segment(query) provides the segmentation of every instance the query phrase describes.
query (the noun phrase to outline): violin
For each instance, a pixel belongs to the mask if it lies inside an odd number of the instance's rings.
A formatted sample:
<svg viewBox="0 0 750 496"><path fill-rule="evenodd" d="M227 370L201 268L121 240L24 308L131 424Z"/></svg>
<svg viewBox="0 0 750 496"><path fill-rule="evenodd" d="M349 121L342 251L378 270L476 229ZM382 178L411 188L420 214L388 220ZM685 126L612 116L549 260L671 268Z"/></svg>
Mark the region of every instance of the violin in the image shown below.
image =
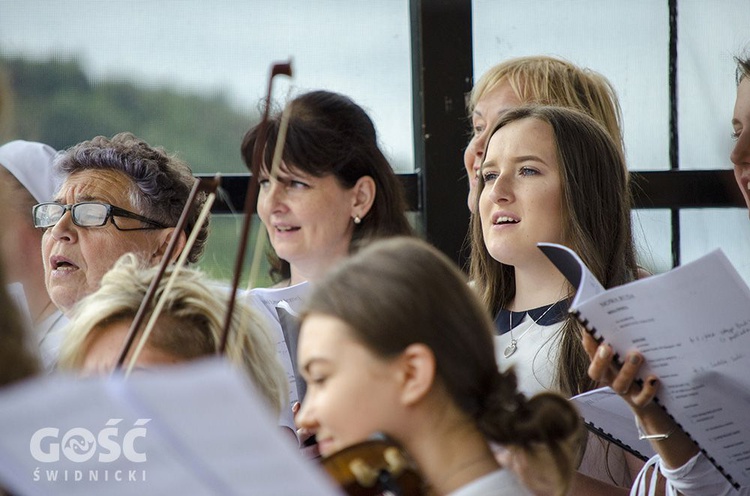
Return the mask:
<svg viewBox="0 0 750 496"><path fill-rule="evenodd" d="M399 445L388 439L372 439L345 448L321 460L321 464L328 474L334 479L348 496L376 496L380 495L399 496L422 496L428 494L427 486L413 461Z"/></svg>

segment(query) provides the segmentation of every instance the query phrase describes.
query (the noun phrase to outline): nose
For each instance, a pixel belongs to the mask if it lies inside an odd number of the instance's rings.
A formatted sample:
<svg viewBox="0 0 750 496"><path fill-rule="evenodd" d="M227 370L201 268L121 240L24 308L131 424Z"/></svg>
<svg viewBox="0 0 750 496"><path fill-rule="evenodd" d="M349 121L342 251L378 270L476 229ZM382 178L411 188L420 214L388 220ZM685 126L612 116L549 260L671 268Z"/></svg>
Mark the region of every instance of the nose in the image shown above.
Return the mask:
<svg viewBox="0 0 750 496"><path fill-rule="evenodd" d="M71 242L75 240L77 235L77 227L72 221L71 209L67 209L63 214L56 224L47 230L47 233L53 237L56 241L66 241Z"/></svg>
<svg viewBox="0 0 750 496"><path fill-rule="evenodd" d="M467 147L467 150L465 159L467 171L470 175L470 179L476 173L483 160L486 141L486 129L479 134L473 136Z"/></svg>
<svg viewBox="0 0 750 496"><path fill-rule="evenodd" d="M738 137L734 147L730 155L730 160L735 166L750 165L750 130L743 130Z"/></svg>
<svg viewBox="0 0 750 496"><path fill-rule="evenodd" d="M267 211L271 213L275 212L283 208L285 196L285 189L280 181L276 179L270 178L265 188L262 192L262 200Z"/></svg>
<svg viewBox="0 0 750 496"><path fill-rule="evenodd" d="M489 184L485 184L485 189L489 189L488 194L490 199L493 203L508 202L512 200L513 194L512 179L509 174L503 173L497 173L497 174L493 181Z"/></svg>
<svg viewBox="0 0 750 496"><path fill-rule="evenodd" d="M317 429L318 425L315 418L311 399L308 393L303 401L298 412L294 417L295 423L298 428L305 429L311 434L314 434Z"/></svg>

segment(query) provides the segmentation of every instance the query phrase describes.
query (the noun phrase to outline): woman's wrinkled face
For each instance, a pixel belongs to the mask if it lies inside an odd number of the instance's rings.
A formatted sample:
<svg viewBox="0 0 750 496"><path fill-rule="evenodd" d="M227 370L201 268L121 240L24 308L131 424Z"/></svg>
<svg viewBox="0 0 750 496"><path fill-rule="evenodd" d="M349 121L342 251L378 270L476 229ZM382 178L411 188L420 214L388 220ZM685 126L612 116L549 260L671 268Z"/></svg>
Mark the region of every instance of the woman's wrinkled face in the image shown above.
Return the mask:
<svg viewBox="0 0 750 496"><path fill-rule="evenodd" d="M161 243L160 229L152 230L120 231L109 221L102 227L79 227L72 222L70 211L66 211L56 225L45 230L42 241L42 253L45 272L45 282L52 301L64 312L68 312L80 299L98 289L102 277L124 253L133 252L144 260L154 264L158 263L157 251ZM137 211L131 201L129 192L134 183L122 172L110 170L87 170L72 174L65 181L56 197L55 201L62 204L73 204L85 201L97 201L110 204L147 217L150 213ZM125 227L138 227L142 224L133 219L118 217L118 225Z"/></svg>
<svg viewBox="0 0 750 496"><path fill-rule="evenodd" d="M276 176L271 178L267 172L260 174L260 191L257 204L258 215L269 233L269 240L279 258L290 263L294 277L296 272L307 274L320 272L348 254L354 228L352 208L355 202L355 191L342 186L333 174L316 177L282 165Z"/></svg>
<svg viewBox="0 0 750 496"><path fill-rule="evenodd" d="M510 109L521 105L522 103L508 82L503 82L480 97L471 116L472 122L472 136L464 154L464 163L469 183L468 205L471 212L475 210L477 197L476 193L477 177L483 161L487 136L498 117L504 112Z"/></svg>
<svg viewBox="0 0 750 496"><path fill-rule="evenodd" d="M730 156L731 161L734 165L734 171L736 180L748 207L750 210L750 77L744 77L737 88L737 94L732 121L733 131L733 136L735 140L735 144Z"/></svg>
<svg viewBox="0 0 750 496"><path fill-rule="evenodd" d="M499 262L517 267L523 264L533 263L544 256L535 245L539 242L564 243L561 173L555 137L551 126L546 122L533 118L525 118L510 123L499 129L490 139L485 160L481 169L484 185L479 197L479 210L485 244L490 255Z"/></svg>
<svg viewBox="0 0 750 496"><path fill-rule="evenodd" d="M307 392L296 420L298 426L315 433L321 454L327 456L353 444L364 441L377 432L393 435L400 418L398 375L393 364L380 358L354 338L353 330L344 322L336 317L314 313L305 318L301 326L298 353L300 370L307 383Z"/></svg>

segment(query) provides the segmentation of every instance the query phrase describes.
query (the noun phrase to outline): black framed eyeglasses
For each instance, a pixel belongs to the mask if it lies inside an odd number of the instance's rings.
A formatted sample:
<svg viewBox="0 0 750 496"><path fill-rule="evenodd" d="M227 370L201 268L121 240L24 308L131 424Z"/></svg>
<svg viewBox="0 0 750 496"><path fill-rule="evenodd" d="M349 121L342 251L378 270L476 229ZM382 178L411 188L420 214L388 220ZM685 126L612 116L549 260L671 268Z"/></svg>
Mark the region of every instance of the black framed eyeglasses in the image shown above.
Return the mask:
<svg viewBox="0 0 750 496"><path fill-rule="evenodd" d="M168 227L159 222L147 218L113 205L100 202L82 202L64 205L56 202L46 202L35 205L32 210L33 221L36 228L49 228L55 226L67 211L70 210L72 222L79 227L104 227L109 219L118 230L125 231L160 229ZM115 220L115 216L133 219L151 225L147 227L124 228L118 225Z"/></svg>

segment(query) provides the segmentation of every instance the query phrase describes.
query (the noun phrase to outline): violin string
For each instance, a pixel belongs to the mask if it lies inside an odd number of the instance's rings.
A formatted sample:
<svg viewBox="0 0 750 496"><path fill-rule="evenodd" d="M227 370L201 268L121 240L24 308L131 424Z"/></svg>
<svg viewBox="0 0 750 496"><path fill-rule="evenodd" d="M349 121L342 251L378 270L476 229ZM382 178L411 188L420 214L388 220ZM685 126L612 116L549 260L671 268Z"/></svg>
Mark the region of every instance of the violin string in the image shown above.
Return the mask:
<svg viewBox="0 0 750 496"><path fill-rule="evenodd" d="M129 376L140 354L146 343L165 304L169 293L180 271L184 266L187 260L189 254L200 232L200 227L204 224L216 197L215 193L211 192L208 196L193 229L179 258L174 267L171 275L152 313L134 352L125 372L125 379Z"/></svg>

